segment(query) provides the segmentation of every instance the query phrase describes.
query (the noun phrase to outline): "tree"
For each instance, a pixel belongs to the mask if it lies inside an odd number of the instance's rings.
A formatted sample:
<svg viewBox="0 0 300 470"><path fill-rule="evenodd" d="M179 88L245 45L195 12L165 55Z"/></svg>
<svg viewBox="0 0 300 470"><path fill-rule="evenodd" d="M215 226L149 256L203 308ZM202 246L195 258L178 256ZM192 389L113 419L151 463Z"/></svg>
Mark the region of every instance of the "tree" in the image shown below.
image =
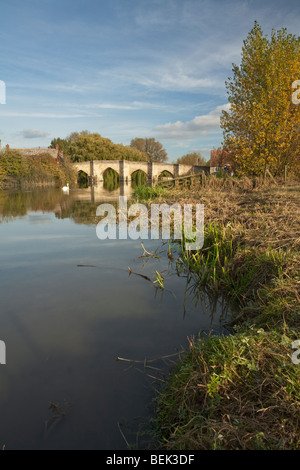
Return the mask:
<svg viewBox="0 0 300 470"><path fill-rule="evenodd" d="M67 136L65 140L70 143L73 142L75 142L78 138L80 136L86 136L90 134L91 133L87 130L84 130L79 133L77 132L73 132Z"/></svg>
<svg viewBox="0 0 300 470"><path fill-rule="evenodd" d="M201 154L200 152L191 152L193 153L189 153L177 159L177 163L179 164L196 165L206 166L209 165L209 164Z"/></svg>
<svg viewBox="0 0 300 470"><path fill-rule="evenodd" d="M59 147L59 149L63 151L64 156L69 156L69 158L72 154L72 143L76 142L77 139L81 136L86 136L90 134L90 132L86 130L80 132L73 132L70 134L64 139L58 138L54 138L51 142L49 148L54 148Z"/></svg>
<svg viewBox="0 0 300 470"><path fill-rule="evenodd" d="M161 143L157 141L153 138L136 138L131 141L130 146L137 149L145 155L146 155L149 161L160 162L165 162L168 158L166 150L163 147Z"/></svg>
<svg viewBox="0 0 300 470"><path fill-rule="evenodd" d="M87 131L83 131L79 133L74 132L64 139L53 139L49 148L55 148L57 144L62 151L74 162L77 161L104 160L122 160L147 161L147 157L137 149L131 147L113 143L110 139L102 137L99 133L90 133Z"/></svg>
<svg viewBox="0 0 300 470"><path fill-rule="evenodd" d="M59 136L58 138L54 138L51 142L49 148L55 148L58 146L60 150L62 150L64 155L66 156L70 156L71 154L71 148L70 143L65 139L61 139Z"/></svg>
<svg viewBox="0 0 300 470"><path fill-rule="evenodd" d="M300 107L293 104L292 99L292 84L299 75L300 65L300 38L290 34L284 28L276 32L272 31L270 40L265 37L259 25L256 21L244 43L240 68L233 64L233 76L226 84L227 91L229 96L230 110L222 113L221 121L224 137L224 146L233 156L237 169L242 173L258 174L265 173L269 169L275 174L282 171L284 164L296 165L299 153L299 139Z"/></svg>
<svg viewBox="0 0 300 470"><path fill-rule="evenodd" d="M216 149L211 150L211 155L210 162L209 162L211 167L215 167L224 168L225 165L232 167L234 166L233 158L230 152L226 151L223 147L219 147Z"/></svg>

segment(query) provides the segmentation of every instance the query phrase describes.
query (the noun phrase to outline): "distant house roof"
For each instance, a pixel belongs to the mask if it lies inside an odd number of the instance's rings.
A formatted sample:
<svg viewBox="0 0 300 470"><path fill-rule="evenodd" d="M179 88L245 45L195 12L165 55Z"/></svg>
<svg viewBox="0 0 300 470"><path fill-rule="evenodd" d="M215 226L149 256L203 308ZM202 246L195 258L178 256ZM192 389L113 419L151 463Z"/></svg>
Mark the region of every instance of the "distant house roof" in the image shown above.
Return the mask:
<svg viewBox="0 0 300 470"><path fill-rule="evenodd" d="M16 151L20 154L25 157L29 157L43 155L47 154L58 161L58 159L63 157L63 155L62 150L61 152L57 146L55 149L43 148L20 149L16 149L16 148L10 150L12 150ZM9 149L9 145L7 145L6 148Z"/></svg>

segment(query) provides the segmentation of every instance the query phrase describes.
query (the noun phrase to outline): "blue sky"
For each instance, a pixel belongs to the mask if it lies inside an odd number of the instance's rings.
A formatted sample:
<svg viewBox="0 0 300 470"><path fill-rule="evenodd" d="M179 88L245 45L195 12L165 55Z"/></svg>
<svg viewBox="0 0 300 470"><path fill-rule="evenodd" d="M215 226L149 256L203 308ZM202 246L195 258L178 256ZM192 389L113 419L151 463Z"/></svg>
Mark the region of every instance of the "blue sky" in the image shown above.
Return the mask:
<svg viewBox="0 0 300 470"><path fill-rule="evenodd" d="M73 131L87 130L99 133L117 143L129 144L134 137L153 137L163 144L171 162L190 151L200 151L208 159L210 150L222 144L222 132L219 125L220 112L228 106L225 81L231 75L232 63L239 64L243 42L256 19L268 36L272 29L286 27L289 33L299 35L300 25L299 1L178 0L0 0L0 79L6 83L6 104L0 104L0 137L2 144L17 148L47 147L54 137L65 137Z"/></svg>

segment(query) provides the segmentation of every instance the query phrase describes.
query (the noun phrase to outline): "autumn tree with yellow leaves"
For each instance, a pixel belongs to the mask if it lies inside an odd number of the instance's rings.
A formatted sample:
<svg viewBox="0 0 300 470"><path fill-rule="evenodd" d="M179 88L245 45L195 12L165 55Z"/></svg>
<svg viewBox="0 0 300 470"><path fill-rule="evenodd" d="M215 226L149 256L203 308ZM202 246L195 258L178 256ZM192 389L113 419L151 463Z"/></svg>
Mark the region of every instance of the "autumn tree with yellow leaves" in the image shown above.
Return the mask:
<svg viewBox="0 0 300 470"><path fill-rule="evenodd" d="M235 165L238 171L243 174L264 174L268 171L275 175L281 173L285 165L294 170L300 169L300 106L295 104L292 99L293 85L300 76L300 38L287 33L285 27L277 32L273 30L269 40L264 34L256 21L245 41L242 50L241 66L233 65L233 77L226 82L226 86L229 97L230 109L222 112L221 121L224 138L224 147L232 154Z"/></svg>

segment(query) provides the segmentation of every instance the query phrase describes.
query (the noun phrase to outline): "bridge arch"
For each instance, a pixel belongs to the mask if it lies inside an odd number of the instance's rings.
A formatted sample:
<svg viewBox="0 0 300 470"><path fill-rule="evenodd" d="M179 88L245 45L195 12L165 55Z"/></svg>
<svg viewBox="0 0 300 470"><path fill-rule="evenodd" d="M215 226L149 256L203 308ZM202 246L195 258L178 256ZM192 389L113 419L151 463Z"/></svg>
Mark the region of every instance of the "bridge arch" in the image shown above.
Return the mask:
<svg viewBox="0 0 300 470"><path fill-rule="evenodd" d="M166 170L161 171L158 175L158 180L160 180L166 178L174 178L174 173L170 172L172 171Z"/></svg>
<svg viewBox="0 0 300 470"><path fill-rule="evenodd" d="M166 171L170 176L171 177L177 177L178 165L159 162L153 162L152 165L152 173L151 178L154 183L156 183L159 179L161 174Z"/></svg>
<svg viewBox="0 0 300 470"><path fill-rule="evenodd" d="M109 173L113 173L117 175L118 177L120 176L118 171L116 171L116 169L109 166L108 167L104 169L101 175L103 178Z"/></svg>
<svg viewBox="0 0 300 470"><path fill-rule="evenodd" d="M108 170L112 170L118 174L120 180L120 165L119 161L115 160L111 160L113 161L94 161L93 164L93 175L96 177L97 181L104 181L104 178L105 174Z"/></svg>
<svg viewBox="0 0 300 470"><path fill-rule="evenodd" d="M133 187L137 186L146 185L148 181L148 173L141 169L137 169L133 171L130 173L131 183Z"/></svg>
<svg viewBox="0 0 300 470"><path fill-rule="evenodd" d="M88 173L87 173L83 170L78 170L77 173L77 184L82 188L87 188L89 185L89 177Z"/></svg>
<svg viewBox="0 0 300 470"><path fill-rule="evenodd" d="M120 176L118 172L114 169L110 167L108 167L103 171L102 175L104 188L109 190L113 190L118 188L120 184Z"/></svg>

